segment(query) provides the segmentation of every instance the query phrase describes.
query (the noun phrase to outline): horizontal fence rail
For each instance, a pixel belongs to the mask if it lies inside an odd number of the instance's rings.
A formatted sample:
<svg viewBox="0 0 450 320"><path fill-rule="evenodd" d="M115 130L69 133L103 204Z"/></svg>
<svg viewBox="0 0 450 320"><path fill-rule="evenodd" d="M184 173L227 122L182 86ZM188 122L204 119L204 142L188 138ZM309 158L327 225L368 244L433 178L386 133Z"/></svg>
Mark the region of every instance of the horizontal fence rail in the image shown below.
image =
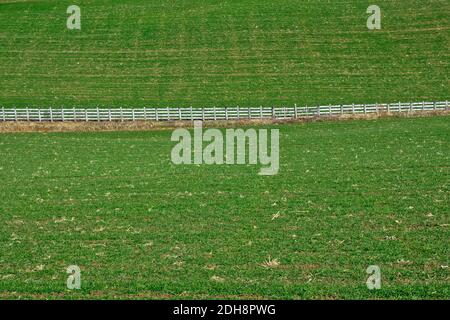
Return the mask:
<svg viewBox="0 0 450 320"><path fill-rule="evenodd" d="M428 111L439 111L450 110L448 101L430 102L374 104L331 105L325 106L298 107L297 105L289 107L220 107L198 108L141 108L137 109L115 108L46 108L42 109L34 108L0 108L0 121L31 121L35 122L88 121L174 121L186 121L201 120L205 121L218 120L263 119L288 119L308 117L330 116L356 114L390 113Z"/></svg>

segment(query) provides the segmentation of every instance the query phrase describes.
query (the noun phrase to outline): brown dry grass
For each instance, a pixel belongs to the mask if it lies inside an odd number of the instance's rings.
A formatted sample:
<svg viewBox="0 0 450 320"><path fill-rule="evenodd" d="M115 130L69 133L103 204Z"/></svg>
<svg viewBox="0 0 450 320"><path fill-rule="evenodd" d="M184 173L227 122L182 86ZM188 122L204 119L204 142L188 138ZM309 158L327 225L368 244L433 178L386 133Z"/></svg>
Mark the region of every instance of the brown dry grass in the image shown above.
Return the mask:
<svg viewBox="0 0 450 320"><path fill-rule="evenodd" d="M126 122L0 122L0 133L29 132L85 132L108 131L141 131L166 130L183 127L192 127L192 121L167 121L163 122L149 121L130 121ZM450 110L445 111L431 111L407 113L387 113L352 115L324 116L293 119L256 119L209 121L204 122L204 127L230 127L256 125L264 125L294 123L299 123L323 121L341 121L362 119L365 120L373 120L382 118L397 117L405 118L410 117L424 117L450 115Z"/></svg>

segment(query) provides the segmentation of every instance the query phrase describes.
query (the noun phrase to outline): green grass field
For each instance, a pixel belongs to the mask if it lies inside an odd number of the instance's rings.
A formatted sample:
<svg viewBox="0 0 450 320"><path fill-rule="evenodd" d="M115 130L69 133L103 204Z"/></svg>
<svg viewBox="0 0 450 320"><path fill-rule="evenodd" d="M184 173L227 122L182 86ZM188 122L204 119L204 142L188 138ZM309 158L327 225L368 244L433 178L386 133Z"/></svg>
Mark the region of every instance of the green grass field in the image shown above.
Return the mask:
<svg viewBox="0 0 450 320"><path fill-rule="evenodd" d="M242 106L345 103L365 103L434 100L444 100L449 98L449 0L380 0L375 2L382 8L382 30L374 32L366 30L367 8L373 1L364 0L312 1L224 0L220 1L204 0L155 1L141 0L76 0L82 11L82 31L69 31L66 27L66 8L75 1L28 1L0 0L0 106L9 107L37 106L41 107L84 106L120 107L165 106Z"/></svg>
<svg viewBox="0 0 450 320"><path fill-rule="evenodd" d="M21 133L0 135L0 215L0 298L336 298L391 298L395 299L446 298L450 296L450 229L449 208L450 116L433 117L310 123L273 126L280 129L280 174L270 177L258 177L259 166L177 166L170 163L171 131L87 133ZM80 266L82 274L82 291L69 291L66 287L66 267L72 264ZM379 264L382 272L382 290L369 291L366 286L366 267Z"/></svg>
<svg viewBox="0 0 450 320"><path fill-rule="evenodd" d="M157 299L220 298L261 299L446 299L450 298L450 115L432 117L280 124L267 126L280 129L280 173L270 177L258 176L260 166L177 166L171 163L171 131L44 133L0 133L0 299L89 299L106 298ZM449 28L449 0L341 0L337 1L201 0L155 1L143 0L0 0L0 107L194 107L310 105L448 100L450 95ZM66 287L66 267L77 264L81 269L82 290L69 291ZM368 5L378 4L382 11L382 30L369 31L366 25ZM366 268L371 265L381 266L382 290L370 291L366 286ZM82 30L66 29L67 6L80 5Z"/></svg>

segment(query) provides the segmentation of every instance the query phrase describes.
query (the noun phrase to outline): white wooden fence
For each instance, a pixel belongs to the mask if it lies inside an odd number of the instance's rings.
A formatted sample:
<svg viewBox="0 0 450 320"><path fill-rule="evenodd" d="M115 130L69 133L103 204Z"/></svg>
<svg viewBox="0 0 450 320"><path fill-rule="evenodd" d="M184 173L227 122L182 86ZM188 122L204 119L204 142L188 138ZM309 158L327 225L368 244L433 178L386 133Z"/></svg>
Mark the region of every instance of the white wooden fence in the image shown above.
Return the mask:
<svg viewBox="0 0 450 320"><path fill-rule="evenodd" d="M288 107L240 107L178 108L174 107L162 108L141 108L137 109L119 108L47 108L43 109L33 108L0 108L0 121L36 121L40 122L73 121L126 121L149 120L153 121L202 120L228 120L251 119L288 119L304 117L330 116L348 114L367 114L385 112L391 113L404 112L435 111L450 110L448 101L439 102L398 103L382 104L362 104L301 107L296 106Z"/></svg>

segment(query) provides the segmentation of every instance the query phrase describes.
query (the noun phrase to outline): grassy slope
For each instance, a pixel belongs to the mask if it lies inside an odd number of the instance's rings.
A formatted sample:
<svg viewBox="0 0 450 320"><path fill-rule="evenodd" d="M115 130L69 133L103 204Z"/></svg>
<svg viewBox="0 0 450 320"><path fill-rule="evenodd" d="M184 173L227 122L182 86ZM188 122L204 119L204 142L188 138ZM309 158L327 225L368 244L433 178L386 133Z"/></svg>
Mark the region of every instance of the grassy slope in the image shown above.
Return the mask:
<svg viewBox="0 0 450 320"><path fill-rule="evenodd" d="M450 294L450 270L440 266L449 266L449 181L450 145L449 116L427 118L317 123L277 126L281 131L281 171L277 177L259 177L255 166L175 166L170 163L170 131L126 133L4 134L0 136L0 192L2 199L0 206L0 297L191 297L354 298L448 298ZM77 294L65 290L65 269L70 263L82 267L83 290ZM381 265L384 289L371 293L365 286L365 269L372 264ZM266 268L260 265L270 257L281 262L277 268ZM272 220L277 211L281 217Z"/></svg>
<svg viewBox="0 0 450 320"><path fill-rule="evenodd" d="M68 31L65 26L66 7L74 1L0 1L0 106L195 106L310 104L423 100L449 99L449 47L448 0L377 0L383 11L383 30L370 33L366 27L366 9L374 1L357 1L351 0L327 1L195 0L174 1L122 0L78 0L82 10L82 32Z"/></svg>

